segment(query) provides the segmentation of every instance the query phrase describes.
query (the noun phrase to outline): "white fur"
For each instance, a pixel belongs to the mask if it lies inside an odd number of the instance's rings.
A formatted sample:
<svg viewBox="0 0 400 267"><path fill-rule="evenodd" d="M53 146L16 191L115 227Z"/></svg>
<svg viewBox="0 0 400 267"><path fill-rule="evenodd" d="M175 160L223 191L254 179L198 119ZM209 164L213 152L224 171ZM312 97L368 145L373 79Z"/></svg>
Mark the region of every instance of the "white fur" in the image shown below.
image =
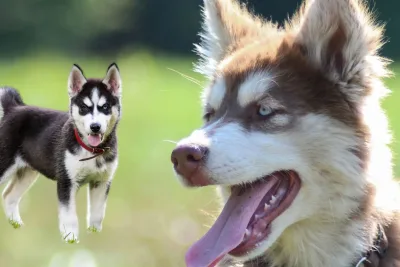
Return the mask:
<svg viewBox="0 0 400 267"><path fill-rule="evenodd" d="M97 104L99 107L102 107L106 102L107 101L105 97L103 96L101 96Z"/></svg>
<svg viewBox="0 0 400 267"><path fill-rule="evenodd" d="M1 183L9 181L7 185L3 191L3 205L6 215L10 222L18 224L20 227L23 223L19 211L19 203L23 195L33 184L36 180L38 175L37 172L31 169L30 168L25 161L23 161L20 157L16 157L15 162L12 166L9 167L0 179ZM22 176L18 176L17 173L20 169L25 169L23 173L21 172Z"/></svg>
<svg viewBox="0 0 400 267"><path fill-rule="evenodd" d="M203 31L200 35L202 40L202 44L195 45L197 53L200 55L201 59L199 63L196 67L196 71L205 75L209 78L213 77L220 61L226 56L228 48L236 42L242 37L253 35L255 36L260 34L264 31L261 30L262 21L249 14L237 4L229 1L215 0L204 0L203 15ZM223 14L224 18L219 15ZM246 31L246 35L242 33Z"/></svg>
<svg viewBox="0 0 400 267"><path fill-rule="evenodd" d="M226 88L225 79L221 78L217 78L215 82L211 87L207 87L204 91L202 97L203 106L207 104L211 108L215 110L219 108L225 96L226 92Z"/></svg>
<svg viewBox="0 0 400 267"><path fill-rule="evenodd" d="M90 182L111 183L114 174L118 164L118 159L111 163L106 163L104 159L100 157L94 160L80 162L79 159L92 156L92 154L80 147L80 150L75 156L66 150L65 157L65 166L73 185L71 189L71 197L68 206L60 205L59 213L60 225L60 231L67 241L71 238L78 240L79 231L78 230L78 221L76 213L75 200L76 192L78 188L78 182L83 180ZM100 227L97 231L101 231L101 226L105 211L105 203L106 201L105 190L100 190L95 191L93 196L90 196L90 202L87 204L93 206L93 208L89 208L87 218L93 218L89 220L89 226ZM100 161L101 167L97 167L96 161ZM104 192L104 199L99 195Z"/></svg>
<svg viewBox="0 0 400 267"><path fill-rule="evenodd" d="M93 104L91 100L87 97L85 97L83 101L86 106L91 107L93 106Z"/></svg>
<svg viewBox="0 0 400 267"><path fill-rule="evenodd" d="M59 209L59 229L63 239L68 242L72 241L77 243L79 239L79 227L77 215L76 210L76 194L78 189L78 185L74 182L70 191L70 198L68 204L61 204L60 202Z"/></svg>
<svg viewBox="0 0 400 267"><path fill-rule="evenodd" d="M216 2L211 0L209 1L205 0L204 3L203 14L204 22L203 27L205 32L201 34L204 44L202 45L195 45L198 52L204 59L204 65L199 71L209 76L213 75L218 63L223 57L225 50L231 42L231 38L225 28L223 24L218 17L217 10L215 6Z"/></svg>
<svg viewBox="0 0 400 267"><path fill-rule="evenodd" d="M276 114L275 116L271 117L270 121L273 125L277 126L281 126L281 127L289 124L290 120L289 116L284 114Z"/></svg>
<svg viewBox="0 0 400 267"><path fill-rule="evenodd" d="M102 226L102 222L104 218L105 214L106 206L106 201L107 197L106 194L108 183L106 182L101 182L96 188L92 188L88 187L88 194L87 201L88 207L87 220L87 224L88 228L93 228L101 232Z"/></svg>
<svg viewBox="0 0 400 267"><path fill-rule="evenodd" d="M260 100L271 87L274 83L271 74L264 72L255 72L247 77L245 81L241 85L239 89L238 96L238 103L243 107L247 106L250 103Z"/></svg>

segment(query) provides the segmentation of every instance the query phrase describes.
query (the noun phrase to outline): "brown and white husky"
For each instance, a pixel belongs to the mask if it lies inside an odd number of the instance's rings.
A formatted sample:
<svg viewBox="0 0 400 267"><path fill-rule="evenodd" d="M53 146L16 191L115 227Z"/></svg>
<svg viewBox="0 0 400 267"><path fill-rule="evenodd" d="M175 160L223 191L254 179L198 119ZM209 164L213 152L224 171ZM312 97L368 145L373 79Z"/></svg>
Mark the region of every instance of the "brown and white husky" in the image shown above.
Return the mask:
<svg viewBox="0 0 400 267"><path fill-rule="evenodd" d="M281 27L252 15L242 6L232 0L204 0L204 23L203 42L196 47L201 59L196 68L211 80L203 93L204 125L179 142L172 154L174 169L185 186L203 186L216 185L223 199L224 207L219 217L206 235L190 248L186 256L186 264L191 267L222 266L297 267L335 267L366 266L393 267L400 266L400 192L397 182L393 179L391 151L388 146L390 139L387 119L379 103L387 91L381 80L388 74L385 61L377 52L382 47L383 28L376 24L366 6L359 0L310 0L305 2L295 16Z"/></svg>

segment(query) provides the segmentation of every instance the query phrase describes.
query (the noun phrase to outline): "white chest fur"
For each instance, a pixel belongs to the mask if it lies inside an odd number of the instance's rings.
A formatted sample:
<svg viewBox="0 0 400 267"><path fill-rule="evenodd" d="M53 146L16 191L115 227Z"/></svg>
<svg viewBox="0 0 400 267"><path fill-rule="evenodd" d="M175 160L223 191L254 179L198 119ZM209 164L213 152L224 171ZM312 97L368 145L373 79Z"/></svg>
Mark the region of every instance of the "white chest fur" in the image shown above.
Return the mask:
<svg viewBox="0 0 400 267"><path fill-rule="evenodd" d="M79 149L81 150L75 155L66 150L64 163L69 177L72 181L78 182L84 180L105 181L111 177L115 171L118 164L118 160L116 159L112 162L106 162L104 158L101 156L89 160L83 161L79 160L93 156L93 154L83 149Z"/></svg>

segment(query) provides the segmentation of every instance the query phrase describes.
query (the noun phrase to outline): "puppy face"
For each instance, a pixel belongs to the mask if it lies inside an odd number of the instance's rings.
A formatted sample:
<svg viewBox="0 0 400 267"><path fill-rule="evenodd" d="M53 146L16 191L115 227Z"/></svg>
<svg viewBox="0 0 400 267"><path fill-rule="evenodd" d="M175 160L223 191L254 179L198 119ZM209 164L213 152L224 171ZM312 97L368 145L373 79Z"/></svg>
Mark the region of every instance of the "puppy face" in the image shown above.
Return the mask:
<svg viewBox="0 0 400 267"><path fill-rule="evenodd" d="M101 144L112 131L116 125L120 117L121 105L120 101L121 91L121 81L118 68L114 63L108 69L106 77L102 80L91 79L87 80L78 66L74 66L71 72L69 80L70 113L76 127L88 144L95 147Z"/></svg>

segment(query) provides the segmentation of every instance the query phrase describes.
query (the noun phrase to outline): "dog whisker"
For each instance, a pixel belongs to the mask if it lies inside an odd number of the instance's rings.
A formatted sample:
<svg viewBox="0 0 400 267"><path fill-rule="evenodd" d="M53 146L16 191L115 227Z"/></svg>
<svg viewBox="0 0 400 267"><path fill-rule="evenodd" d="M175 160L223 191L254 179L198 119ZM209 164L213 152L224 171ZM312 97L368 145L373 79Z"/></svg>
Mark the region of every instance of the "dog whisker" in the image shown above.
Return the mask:
<svg viewBox="0 0 400 267"><path fill-rule="evenodd" d="M161 141L175 144L179 143L177 141L169 140L163 140Z"/></svg>
<svg viewBox="0 0 400 267"><path fill-rule="evenodd" d="M182 73L176 70L171 68L167 68L167 69L172 71L178 74L187 80L201 87L202 87L201 82L196 79L192 77Z"/></svg>

